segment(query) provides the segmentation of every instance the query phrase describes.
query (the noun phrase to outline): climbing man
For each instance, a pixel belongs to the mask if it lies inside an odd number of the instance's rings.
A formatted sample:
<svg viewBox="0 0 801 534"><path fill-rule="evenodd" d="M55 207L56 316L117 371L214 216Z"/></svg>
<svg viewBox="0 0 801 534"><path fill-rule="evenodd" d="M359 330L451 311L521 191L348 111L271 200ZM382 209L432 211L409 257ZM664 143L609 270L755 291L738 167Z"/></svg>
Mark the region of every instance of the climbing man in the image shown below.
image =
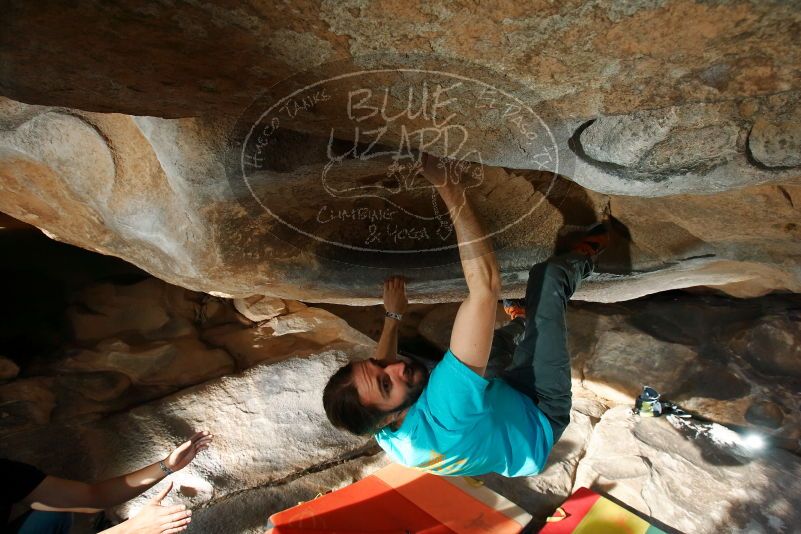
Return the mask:
<svg viewBox="0 0 801 534"><path fill-rule="evenodd" d="M485 234L464 193L459 177L447 170L455 168L451 162L423 154L422 175L433 184L449 211L455 228L461 262L469 293L459 308L453 325L449 350L429 374L424 365L397 357L397 328L407 304L403 279L394 276L384 286L385 325L373 359L347 363L331 377L323 393L323 406L332 425L358 435L373 435L393 461L440 475L476 475L494 472L511 477L539 474L553 446L569 423L571 403L571 373L566 341L565 310L568 301L583 279L592 272L594 259L608 243L608 235L603 225L595 225L572 251L534 266L530 271L524 301L503 301L513 321L493 333L497 305L501 289L500 274L490 239Z"/></svg>

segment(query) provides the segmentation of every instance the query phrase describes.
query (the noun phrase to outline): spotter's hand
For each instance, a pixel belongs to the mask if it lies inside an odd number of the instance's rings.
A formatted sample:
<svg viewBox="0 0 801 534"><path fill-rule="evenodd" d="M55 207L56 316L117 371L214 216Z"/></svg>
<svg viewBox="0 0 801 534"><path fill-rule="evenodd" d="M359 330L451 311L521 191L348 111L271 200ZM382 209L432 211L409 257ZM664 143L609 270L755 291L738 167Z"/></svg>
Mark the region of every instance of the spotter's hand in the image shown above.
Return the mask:
<svg viewBox="0 0 801 534"><path fill-rule="evenodd" d="M208 431L198 431L191 438L176 448L164 461L167 467L173 471L177 471L183 468L191 462L199 452L209 447L214 436Z"/></svg>

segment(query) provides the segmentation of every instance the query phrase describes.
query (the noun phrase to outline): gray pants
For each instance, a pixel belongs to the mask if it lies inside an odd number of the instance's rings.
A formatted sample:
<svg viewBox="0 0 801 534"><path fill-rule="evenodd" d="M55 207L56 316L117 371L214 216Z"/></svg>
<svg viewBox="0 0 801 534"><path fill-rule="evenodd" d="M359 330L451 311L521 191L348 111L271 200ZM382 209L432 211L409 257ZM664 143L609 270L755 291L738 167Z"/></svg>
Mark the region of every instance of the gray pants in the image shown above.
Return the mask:
<svg viewBox="0 0 801 534"><path fill-rule="evenodd" d="M570 420L570 412L572 403L570 358L567 348L567 335L565 317L567 303L584 278L592 272L593 266L591 259L581 254L569 253L536 265L530 270L525 299L526 307L526 319L517 318L495 332L485 377L500 377L513 387L533 400L550 421L553 429L554 443L558 440Z"/></svg>

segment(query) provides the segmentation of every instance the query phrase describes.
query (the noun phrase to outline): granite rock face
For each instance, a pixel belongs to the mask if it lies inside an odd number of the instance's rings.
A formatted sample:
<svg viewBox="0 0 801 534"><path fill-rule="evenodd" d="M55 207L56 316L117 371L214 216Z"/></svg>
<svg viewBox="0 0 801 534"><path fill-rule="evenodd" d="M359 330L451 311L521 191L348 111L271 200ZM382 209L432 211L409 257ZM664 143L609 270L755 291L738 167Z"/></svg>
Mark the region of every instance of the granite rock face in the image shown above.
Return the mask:
<svg viewBox="0 0 801 534"><path fill-rule="evenodd" d="M738 295L799 289L798 257L799 103L801 60L795 38L801 16L792 4L778 2L709 4L676 0L630 3L603 1L518 6L494 3L464 9L448 2L427 7L331 2L237 6L141 6L134 2L83 5L69 11L15 2L8 6L0 52L0 142L0 209L66 242L122 258L171 283L221 296L282 298L355 304L376 303L376 286L391 273L415 274L409 288L415 301L452 301L464 295L451 229L431 188L414 180L411 154L419 149L489 166L471 177L468 192L496 242L510 293L522 292L526 267L550 254L560 233L609 213L624 223L633 237L631 261L621 258L579 297L611 302L678 287L712 285ZM553 183L572 179L579 205L564 205L552 196ZM703 207L703 223L738 226L724 236L709 236L696 223ZM640 227L624 220L633 209ZM630 197L663 197L663 204ZM638 217L654 209L659 217Z"/></svg>
<svg viewBox="0 0 801 534"><path fill-rule="evenodd" d="M72 303L65 312L73 338L55 354L25 363L21 377L6 376L0 387L0 436L35 429L50 424L65 424L92 421L213 379L243 371L261 363L275 363L293 357L308 357L322 351L372 345L371 340L348 326L344 321L328 312L293 301L284 301L284 311L270 320L255 324L238 313L231 301L197 293L167 284L154 277L132 283L98 283L87 286L72 298ZM13 365L16 373L21 370L9 360L7 366Z"/></svg>
<svg viewBox="0 0 801 534"><path fill-rule="evenodd" d="M156 460L196 429L205 428L216 434L213 446L172 478L176 488L168 501L192 506L195 527L207 532L259 532L270 514L362 478L389 461L371 442L334 430L326 421L319 398L328 376L347 359L370 357L375 343L326 310L285 301L287 312L256 324L239 315L230 301L200 296L151 279L131 285L104 284L88 287L68 312L84 343L101 347L105 336L141 343L180 343L195 339L230 357L235 370L175 391L180 384L162 387L160 397L135 397L138 366L104 370L109 358L84 361L103 369L71 369L81 351L24 371L28 376L0 385L0 409L4 410L0 455L30 462L53 474L82 479L110 477ZM717 532L723 524L767 532L791 532L799 513L789 504L797 500L799 419L798 404L798 302L793 296L772 296L745 301L707 295L675 297L676 293L611 305L572 303L567 317L573 362L573 409L570 423L539 476L510 479L493 475L480 476L484 484L520 505L541 522L578 486L587 486L615 497L670 526L693 532ZM657 388L667 398L717 423L632 417L630 407L643 382ZM456 303L432 306L414 305L408 322L441 348L447 346ZM364 331L377 336L381 311L352 309L348 317ZM158 487L116 509L122 518L131 515ZM744 440L747 432L761 434L770 445L763 450L749 449ZM164 328L185 317L192 330ZM194 377L204 369L184 362L187 373ZM121 313L132 308L142 310L141 318ZM125 365L129 359L116 357L112 362Z"/></svg>
<svg viewBox="0 0 801 534"><path fill-rule="evenodd" d="M67 313L76 338L60 353L25 364L22 377L0 384L0 456L30 462L49 473L82 480L107 478L157 460L199 428L215 433L214 448L173 477L176 490L170 497L196 507L254 488L285 485L305 470L321 470L377 451L362 438L353 437L332 428L322 411L321 392L329 376L347 360L369 357L376 343L327 311L287 300L282 314L256 324L239 315L231 301L202 295L150 278L131 284L102 283L89 286L73 298ZM117 509L124 518L143 504L157 488Z"/></svg>
<svg viewBox="0 0 801 534"><path fill-rule="evenodd" d="M287 302L277 298L265 297L261 295L255 295L245 299L234 299L234 305L238 312L245 316L249 320L255 322L260 322L269 320L288 311Z"/></svg>
<svg viewBox="0 0 801 534"><path fill-rule="evenodd" d="M706 430L700 425L690 425L674 420L659 419L637 418L627 407L617 407L605 412L595 427L586 452L576 472L575 487L583 486L596 488L656 519L683 532L714 532L739 529L749 532L792 532L798 520L798 512L794 504L793 479L799 475L799 465L796 457L786 451L774 449L741 454L736 445L737 435L719 426Z"/></svg>
<svg viewBox="0 0 801 534"><path fill-rule="evenodd" d="M452 228L431 187L413 174L416 149L450 156L467 169L466 192L493 238L503 273L504 296L522 296L531 265L567 248L582 228L608 215L615 239L575 298L619 305L573 305L569 314L575 400L571 423L541 476L514 480L488 476L483 481L542 519L580 484L604 491L674 527L690 532L791 532L801 521L798 510L801 331L797 304L789 297L771 297L733 306L713 296L621 302L682 287L746 297L801 290L801 51L797 45L801 14L793 2L618 1L527 3L378 3L299 0L291 3L144 5L138 2L84 2L70 9L15 1L4 6L0 50L0 209L55 239L127 260L175 287L154 279L131 284L98 284L84 291L67 313L76 341L60 355L24 367L0 357L0 454L36 464L53 474L84 479L116 475L157 459L196 429L207 428L216 434L215 446L175 478L174 500L196 508L195 527L207 532L258 532L269 513L361 477L387 461L367 442L336 431L325 421L319 394L328 376L346 360L370 356L374 343L329 312L296 301L376 305L385 276L405 273L421 335L445 349L455 305L424 310L425 303L454 302L466 295ZM628 408L644 381L692 412L770 437L772 447L756 455L719 425L633 418ZM117 510L124 517L134 512L157 488Z"/></svg>
<svg viewBox="0 0 801 534"><path fill-rule="evenodd" d="M235 180L227 173L226 142L230 121L202 119L170 120L19 105L4 99L13 129L0 132L1 210L38 227L56 239L124 259L173 284L222 296L249 298L254 296L355 304L376 303L383 278L399 272L408 275L411 300L423 302L454 301L465 294L453 232L433 191L412 180L401 193L386 193L402 180L396 176L385 187L387 161L380 159L344 159L328 170L323 147L310 142L315 137L286 138L272 170L260 170L252 181ZM708 195L676 195L652 198L598 194L546 171L519 171L487 166L468 183L468 195L494 240L508 294L522 293L529 266L546 258L573 232L607 214L617 220L616 250L606 255L578 298L600 301L624 300L664 290L702 285L717 286L741 297L776 290L801 291L799 188L797 181L728 190ZM382 187L381 195L331 196L332 184L344 188L348 180L358 182L358 188ZM624 163L632 158L615 148L615 140L604 136L598 147ZM742 154L722 148L725 158L743 159ZM321 184L320 172L340 178Z"/></svg>
<svg viewBox="0 0 801 534"><path fill-rule="evenodd" d="M784 448L797 452L801 428L801 419L794 399L799 395L797 379L793 377L801 361L787 351L798 343L796 301L767 298L727 306L720 298L702 297L687 300L658 299L621 304L611 310L593 309L593 305L582 307L568 318L574 361L574 377L582 381L583 386L600 396L630 406L644 385L649 385L685 409L722 424L750 430L772 437ZM784 365L785 372L765 374L765 367L776 363ZM791 328L780 331L769 328L771 324L782 324Z"/></svg>
<svg viewBox="0 0 801 534"><path fill-rule="evenodd" d="M19 372L19 367L11 360L0 355L0 381L4 381L16 377Z"/></svg>
<svg viewBox="0 0 801 534"><path fill-rule="evenodd" d="M215 435L213 448L173 477L177 491L172 497L196 506L245 489L279 483L308 467L345 460L363 452L367 440L350 436L331 427L323 412L320 393L330 374L350 357L365 357L367 348L355 345L333 349L324 349L310 356L257 365L242 373L218 378L151 403L138 406L122 414L85 424L65 423L4 436L1 452L3 456L31 462L54 474L82 479L111 477L157 460L198 429L208 429ZM119 511L124 517L141 506L158 491L157 487L124 505ZM58 451L53 450L54 431L58 434Z"/></svg>
<svg viewBox="0 0 801 534"><path fill-rule="evenodd" d="M797 311L789 315L778 315L765 317L749 328L745 328L732 337L728 344L730 348L738 357L742 358L761 373L771 376L801 378L801 371L798 367L798 363L801 359L801 314Z"/></svg>
<svg viewBox="0 0 801 534"><path fill-rule="evenodd" d="M797 126L801 107L798 92L736 102L704 103L683 105L619 116L602 116L579 128L577 143L579 161L571 177L582 186L604 193L637 196L655 196L685 193L709 193L762 183L793 179L799 176L799 152L801 140Z"/></svg>
<svg viewBox="0 0 801 534"><path fill-rule="evenodd" d="M796 101L786 95L777 96L771 98L775 103L772 107L771 111L760 116L755 120L749 137L748 144L749 151L756 162L768 168L793 168L801 165L801 132L798 127L801 120L801 110Z"/></svg>
<svg viewBox="0 0 801 534"><path fill-rule="evenodd" d="M155 5L144 7L133 1L115 3L89 2L68 11L18 2L8 6L4 19L6 29L0 41L0 92L22 102L99 111L170 117L233 113L249 105L255 94L290 75L336 59L363 68L361 57L372 53L423 54L460 58L529 85L562 116L587 117L622 114L690 102L725 100L797 89L801 60L795 41L799 14L793 3L773 2L746 3L736 2L698 3L679 0L626 2L606 1L521 5L493 2L465 9L461 4L446 2L435 5L370 4L358 2L295 2L291 6L267 1L246 6L196 5Z"/></svg>

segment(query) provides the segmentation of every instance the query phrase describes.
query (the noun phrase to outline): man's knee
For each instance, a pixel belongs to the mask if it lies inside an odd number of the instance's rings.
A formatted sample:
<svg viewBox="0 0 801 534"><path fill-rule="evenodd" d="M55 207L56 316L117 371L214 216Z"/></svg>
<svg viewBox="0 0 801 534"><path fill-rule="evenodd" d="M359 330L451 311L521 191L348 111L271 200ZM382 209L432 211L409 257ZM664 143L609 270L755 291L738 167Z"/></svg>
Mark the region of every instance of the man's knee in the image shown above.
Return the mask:
<svg viewBox="0 0 801 534"><path fill-rule="evenodd" d="M529 273L529 284L526 293L544 295L555 294L568 301L580 284L581 280L590 274L593 267L589 259L573 255L552 256L548 261L533 266Z"/></svg>
<svg viewBox="0 0 801 534"><path fill-rule="evenodd" d="M544 410L551 423L554 437L554 443L560 438L565 429L570 424L570 414L572 406L572 400L569 396L568 398L562 398L557 402L550 403Z"/></svg>
<svg viewBox="0 0 801 534"><path fill-rule="evenodd" d="M568 273L565 266L558 262L549 261L534 266L529 273L529 280L526 294L527 316L527 321L544 322L555 320L560 320L567 302L572 294L571 286Z"/></svg>
<svg viewBox="0 0 801 534"><path fill-rule="evenodd" d="M554 283L564 284L568 279L568 267L560 257L552 257L544 262L534 265L529 273L529 280L536 280L543 284L548 283Z"/></svg>
<svg viewBox="0 0 801 534"><path fill-rule="evenodd" d="M565 419L556 420L552 419L550 421L552 427L553 439L554 444L558 442L564 432L570 421L569 417L569 416Z"/></svg>

